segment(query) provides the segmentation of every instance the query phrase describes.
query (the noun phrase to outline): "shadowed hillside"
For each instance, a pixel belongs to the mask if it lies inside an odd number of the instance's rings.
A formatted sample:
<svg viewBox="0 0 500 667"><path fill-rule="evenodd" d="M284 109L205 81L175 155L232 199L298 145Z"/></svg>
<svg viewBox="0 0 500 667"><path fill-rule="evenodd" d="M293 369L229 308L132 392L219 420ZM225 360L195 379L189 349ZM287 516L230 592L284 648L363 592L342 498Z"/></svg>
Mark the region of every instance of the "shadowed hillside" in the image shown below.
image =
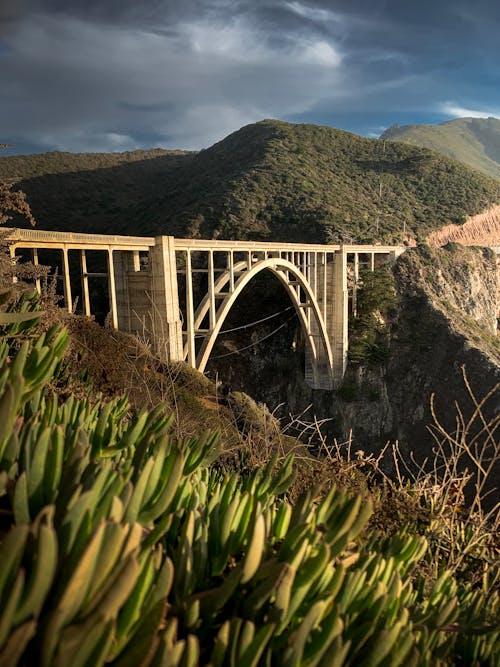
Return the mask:
<svg viewBox="0 0 500 667"><path fill-rule="evenodd" d="M155 151L118 154L112 156L53 154L0 159L0 178L18 176L41 228L121 233L168 234L190 237L335 242L394 242L422 238L432 231L450 223L458 223L500 201L500 183L481 175L454 161L427 150L393 142L382 142L327 127L291 124L269 120L244 127L208 149L197 153Z"/></svg>
<svg viewBox="0 0 500 667"><path fill-rule="evenodd" d="M167 151L155 149L148 151L137 151L95 154L90 153L76 154L56 152L41 154L0 158L0 180L14 178L19 180L18 187L26 193L36 217L38 227L42 229L57 229L71 231L132 234L148 233L148 229L140 230L137 226L136 210L142 212L148 201L154 198L170 175L189 154L182 151ZM15 224L22 226L22 221L14 220Z"/></svg>
<svg viewBox="0 0 500 667"><path fill-rule="evenodd" d="M384 132L380 138L393 140L416 146L426 147L458 160L494 177L500 178L500 119L491 118L466 118L453 120L437 125L410 125L399 127L393 126Z"/></svg>

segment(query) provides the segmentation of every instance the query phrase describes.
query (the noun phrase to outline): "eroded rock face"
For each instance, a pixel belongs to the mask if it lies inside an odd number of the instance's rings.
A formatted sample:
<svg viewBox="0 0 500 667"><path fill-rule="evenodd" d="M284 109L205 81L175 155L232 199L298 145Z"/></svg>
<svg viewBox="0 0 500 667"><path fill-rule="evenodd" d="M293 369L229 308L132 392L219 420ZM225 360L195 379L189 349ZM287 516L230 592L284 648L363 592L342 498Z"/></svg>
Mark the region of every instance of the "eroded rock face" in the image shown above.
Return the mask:
<svg viewBox="0 0 500 667"><path fill-rule="evenodd" d="M427 242L433 246L441 246L450 242L456 242L466 245L473 245L496 246L500 245L500 205L495 205L483 212L471 217L462 225L450 224L430 234L427 238Z"/></svg>
<svg viewBox="0 0 500 667"><path fill-rule="evenodd" d="M371 395L379 397L371 407L356 401L340 407L344 429L351 423L354 436L364 441L363 446L370 446L370 440L380 443L398 439L404 452L417 451L420 459L431 454L435 442L429 429L436 417L449 432L456 428L457 405L467 419L475 411L468 387L479 400L500 382L500 347L497 333L498 293L498 267L495 255L487 250L455 246L440 249L423 247L410 250L400 257L394 269L399 303L396 316L392 324L389 361L385 367L376 370L358 369L356 379L359 389L366 385L371 388ZM490 419L500 412L500 395L499 391L485 404L485 416ZM483 428L478 418L470 430ZM431 400L434 400L434 416L431 409ZM366 387L363 394L370 394Z"/></svg>
<svg viewBox="0 0 500 667"><path fill-rule="evenodd" d="M466 428L465 442L471 443L479 435L478 443L485 442L488 436L484 425L498 418L500 411L500 348L497 330L498 296L498 268L495 254L485 250L453 246L441 249L419 248L404 254L394 268L399 297L399 308L391 339L390 359L386 369L385 381L388 402L392 410L392 426L388 422L385 435L400 442L402 451L408 456L412 450L419 461L431 456L442 436L437 429L438 423L448 434L458 433L460 440ZM492 474L489 487L500 487L500 467L498 463ZM480 401L490 394L478 415L474 398Z"/></svg>
<svg viewBox="0 0 500 667"><path fill-rule="evenodd" d="M449 244L443 248L437 249L425 247L410 251L397 265L396 272L401 296L419 293L426 295L431 305L442 312L453 320L452 324L461 330L461 316L465 315L474 320L485 329L487 333L495 335L497 331L497 319L500 308L500 277L499 256L487 249L472 247L466 247L456 244Z"/></svg>

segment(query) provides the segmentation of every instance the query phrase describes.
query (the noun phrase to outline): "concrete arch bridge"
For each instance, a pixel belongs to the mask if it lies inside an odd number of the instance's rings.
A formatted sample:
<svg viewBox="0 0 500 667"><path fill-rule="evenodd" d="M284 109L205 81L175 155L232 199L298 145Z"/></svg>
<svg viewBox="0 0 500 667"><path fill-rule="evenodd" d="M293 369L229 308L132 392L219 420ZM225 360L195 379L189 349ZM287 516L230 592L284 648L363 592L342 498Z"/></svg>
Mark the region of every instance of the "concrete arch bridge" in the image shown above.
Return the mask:
<svg viewBox="0 0 500 667"><path fill-rule="evenodd" d="M185 361L194 368L204 371L216 340L233 305L256 276L264 271L274 274L286 291L296 312L306 340L305 378L312 388L333 389L342 381L347 361L349 309L356 310L356 292L361 268L373 269L383 263L394 259L405 250L403 246L354 245L328 245L180 239L171 236L147 237L117 236L43 231L27 229L10 229L9 236L11 255L31 258L34 263L57 264L66 309L73 310L73 296L78 295L82 312L87 315L93 314L93 294L89 284L99 279L107 283L110 319L113 327L126 332L146 334L162 359L173 361Z"/></svg>

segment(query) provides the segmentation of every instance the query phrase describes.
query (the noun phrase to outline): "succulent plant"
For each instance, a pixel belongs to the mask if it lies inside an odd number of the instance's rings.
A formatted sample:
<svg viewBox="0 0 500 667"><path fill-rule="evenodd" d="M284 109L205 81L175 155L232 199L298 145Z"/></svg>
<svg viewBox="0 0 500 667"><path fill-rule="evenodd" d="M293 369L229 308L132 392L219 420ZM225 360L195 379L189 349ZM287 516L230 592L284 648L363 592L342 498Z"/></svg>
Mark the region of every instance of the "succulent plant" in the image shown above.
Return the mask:
<svg viewBox="0 0 500 667"><path fill-rule="evenodd" d="M285 494L294 477L294 459L275 460L252 477L224 474L212 465L221 450L216 436L203 433L198 439L178 440L171 436L171 420L160 408L132 413L126 400L59 400L48 385L67 347L67 333L52 330L12 350L7 336L0 341L0 500L2 511L0 530L0 665L154 667L199 665L253 667L260 665L307 666L376 665L498 664L499 596L493 589L460 587L446 570L429 591L424 579L412 578L412 568L425 556L426 540L404 529L389 540L359 537L372 511L366 499L333 488L319 500L307 493L291 505Z"/></svg>

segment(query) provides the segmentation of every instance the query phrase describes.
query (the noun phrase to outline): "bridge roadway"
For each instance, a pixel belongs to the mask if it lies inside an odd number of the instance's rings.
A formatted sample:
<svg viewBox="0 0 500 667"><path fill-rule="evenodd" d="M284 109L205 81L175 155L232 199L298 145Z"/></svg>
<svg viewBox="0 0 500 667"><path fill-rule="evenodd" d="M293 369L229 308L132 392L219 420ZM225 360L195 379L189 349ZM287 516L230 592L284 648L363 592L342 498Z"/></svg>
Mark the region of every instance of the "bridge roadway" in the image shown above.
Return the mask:
<svg viewBox="0 0 500 667"><path fill-rule="evenodd" d="M358 245L330 245L187 239L179 239L171 236L143 237L42 231L31 229L9 229L9 237L11 257L28 255L36 265L48 251L57 251L66 308L71 312L73 308L73 295L78 292L84 314L91 315L93 311L93 296L88 279L98 278L107 280L110 317L113 327L122 331L146 335L159 357L171 361L183 361L203 372L225 320L236 300L245 297L244 288L262 271L272 272L282 284L295 308L306 342L305 378L313 388L332 389L341 383L347 362L349 310L356 311L356 295L361 268L373 270L382 263L393 260L405 250L404 246ZM99 270L92 271L90 264L97 262Z"/></svg>

